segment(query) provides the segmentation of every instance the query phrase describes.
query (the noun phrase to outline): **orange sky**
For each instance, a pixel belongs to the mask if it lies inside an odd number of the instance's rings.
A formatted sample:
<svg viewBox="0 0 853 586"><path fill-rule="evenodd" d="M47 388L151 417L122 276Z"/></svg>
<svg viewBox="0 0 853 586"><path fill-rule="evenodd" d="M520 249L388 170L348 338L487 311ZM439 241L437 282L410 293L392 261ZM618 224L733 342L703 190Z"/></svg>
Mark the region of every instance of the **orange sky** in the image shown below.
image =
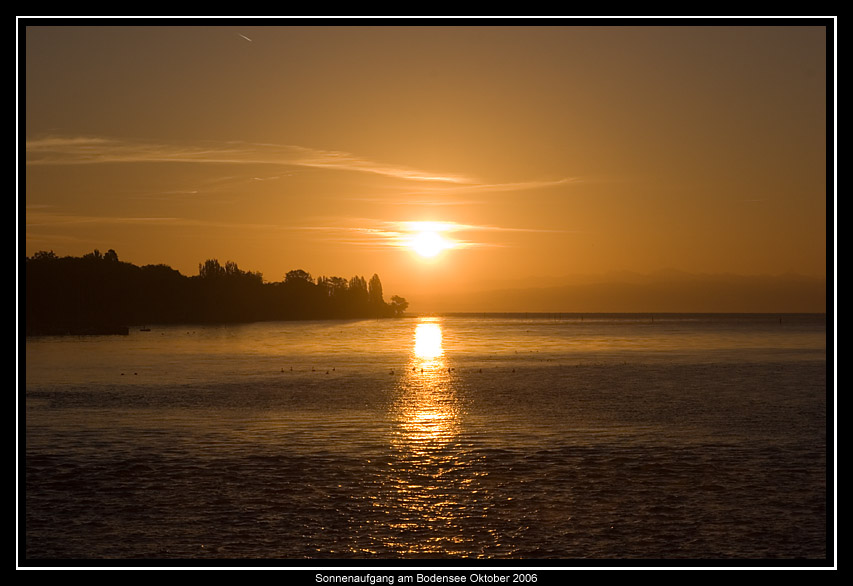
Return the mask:
<svg viewBox="0 0 853 586"><path fill-rule="evenodd" d="M120 259L140 265L164 263L192 276L205 259L232 260L274 282L296 267L318 276L381 275L386 294L399 294L429 311L429 296L494 288L562 284L623 270L643 274L672 269L688 273L827 276L827 20L804 25L756 26L654 26L641 20L634 26L521 26L479 21L476 26L402 26L300 26L242 26L233 21L204 21L206 26L132 26L45 25L29 21L19 74L24 90L26 255L42 249L76 257L95 249L116 249ZM405 245L418 222L438 222L443 239L454 246L426 259Z"/></svg>

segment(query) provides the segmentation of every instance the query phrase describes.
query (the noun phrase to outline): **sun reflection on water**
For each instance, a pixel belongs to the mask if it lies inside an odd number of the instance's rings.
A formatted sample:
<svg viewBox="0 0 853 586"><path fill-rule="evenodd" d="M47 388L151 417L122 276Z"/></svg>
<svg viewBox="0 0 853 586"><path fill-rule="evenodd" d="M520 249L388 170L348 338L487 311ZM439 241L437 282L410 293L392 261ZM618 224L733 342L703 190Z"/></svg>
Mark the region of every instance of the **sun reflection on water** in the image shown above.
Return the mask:
<svg viewBox="0 0 853 586"><path fill-rule="evenodd" d="M463 519L470 515L470 484L472 480L466 472L464 449L459 444L463 411L453 370L450 366L443 344L441 321L435 318L423 318L416 325L408 364L397 385L397 396L392 408L395 425L391 440L391 447L396 456L392 470L386 479L384 504L391 514L382 548L403 555L444 556L458 554L470 548L470 537L463 529Z"/></svg>
<svg viewBox="0 0 853 586"><path fill-rule="evenodd" d="M423 321L416 326L415 334L414 353L415 358L421 361L426 362L435 360L443 355L442 338L442 332L439 322Z"/></svg>
<svg viewBox="0 0 853 586"><path fill-rule="evenodd" d="M458 405L451 378L452 371L447 365L444 352L441 323L425 317L416 327L414 334L414 345L405 377L400 384L400 393L397 409L398 420L401 426L399 438L409 450L419 452L433 448L451 440L455 433L458 423Z"/></svg>

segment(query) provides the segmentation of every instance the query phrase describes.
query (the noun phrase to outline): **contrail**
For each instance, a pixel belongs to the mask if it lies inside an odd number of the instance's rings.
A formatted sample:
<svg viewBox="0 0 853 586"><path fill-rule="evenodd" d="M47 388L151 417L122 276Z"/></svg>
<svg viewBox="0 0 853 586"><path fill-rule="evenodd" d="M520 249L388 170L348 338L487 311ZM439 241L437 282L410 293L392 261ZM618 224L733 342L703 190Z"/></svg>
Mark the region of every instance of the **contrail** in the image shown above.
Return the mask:
<svg viewBox="0 0 853 586"><path fill-rule="evenodd" d="M243 35L238 33L239 36L250 42L253 40Z"/></svg>

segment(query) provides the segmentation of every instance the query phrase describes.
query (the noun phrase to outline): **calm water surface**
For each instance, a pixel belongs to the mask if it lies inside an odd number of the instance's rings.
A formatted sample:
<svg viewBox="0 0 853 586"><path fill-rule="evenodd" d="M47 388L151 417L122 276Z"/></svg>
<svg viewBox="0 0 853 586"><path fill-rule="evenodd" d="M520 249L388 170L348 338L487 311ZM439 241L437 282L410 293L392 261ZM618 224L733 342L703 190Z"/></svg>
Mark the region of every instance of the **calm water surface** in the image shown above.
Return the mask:
<svg viewBox="0 0 853 586"><path fill-rule="evenodd" d="M458 316L359 321L275 322L230 326L155 327L120 337L41 337L26 340L25 547L29 559L428 559L823 559L826 553L826 326L824 316L590 316Z"/></svg>

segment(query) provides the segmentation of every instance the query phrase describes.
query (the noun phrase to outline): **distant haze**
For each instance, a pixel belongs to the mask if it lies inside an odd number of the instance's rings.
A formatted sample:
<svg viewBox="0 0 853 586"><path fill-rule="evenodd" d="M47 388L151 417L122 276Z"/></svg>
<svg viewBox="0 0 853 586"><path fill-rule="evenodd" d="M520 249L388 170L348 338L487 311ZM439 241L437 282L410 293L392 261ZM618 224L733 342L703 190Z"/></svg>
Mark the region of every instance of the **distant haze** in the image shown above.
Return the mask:
<svg viewBox="0 0 853 586"><path fill-rule="evenodd" d="M412 296L412 311L457 312L590 312L617 313L621 312L756 313L825 313L827 294L825 279L792 275L775 276L693 275L682 273L652 275L604 275L597 278L578 278L576 283L541 287L490 289L467 294L426 297Z"/></svg>

